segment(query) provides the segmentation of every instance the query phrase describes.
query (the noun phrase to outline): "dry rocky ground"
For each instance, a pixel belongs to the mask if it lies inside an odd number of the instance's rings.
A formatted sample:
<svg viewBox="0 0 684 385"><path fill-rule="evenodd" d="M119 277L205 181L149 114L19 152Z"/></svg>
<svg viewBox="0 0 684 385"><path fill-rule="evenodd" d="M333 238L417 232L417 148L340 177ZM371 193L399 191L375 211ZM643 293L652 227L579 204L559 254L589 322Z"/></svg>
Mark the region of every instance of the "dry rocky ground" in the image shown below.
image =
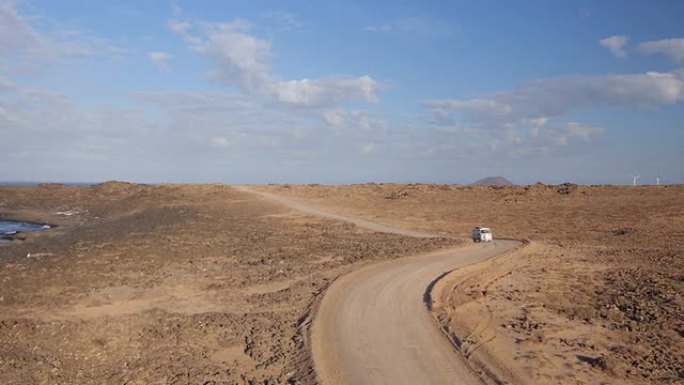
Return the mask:
<svg viewBox="0 0 684 385"><path fill-rule="evenodd" d="M31 220L58 226L42 233L20 234L15 241L0 245L0 384L248 384L311 383L315 381L301 328L314 301L334 277L367 262L416 254L456 244L447 239L416 239L363 231L351 225L307 217L229 187L214 185L171 185L155 186L109 183L86 187L55 185L0 188L0 218Z"/></svg>
<svg viewBox="0 0 684 385"><path fill-rule="evenodd" d="M495 236L531 240L529 246L501 258L455 272L441 283L435 314L475 366L484 363L491 376L505 382L533 384L683 384L684 377L684 186L613 187L609 186L543 185L507 187L367 184L348 186L263 186L265 190L302 199L340 212L408 228L467 237L472 226L485 225L493 228Z"/></svg>

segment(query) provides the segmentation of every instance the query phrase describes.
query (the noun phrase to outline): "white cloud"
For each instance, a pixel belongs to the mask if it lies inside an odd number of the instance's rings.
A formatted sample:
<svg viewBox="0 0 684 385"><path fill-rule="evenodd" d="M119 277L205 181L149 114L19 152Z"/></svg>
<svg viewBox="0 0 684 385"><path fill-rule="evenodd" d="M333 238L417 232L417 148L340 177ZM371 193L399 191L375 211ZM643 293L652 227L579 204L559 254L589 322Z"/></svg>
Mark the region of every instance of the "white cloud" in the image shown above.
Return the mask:
<svg viewBox="0 0 684 385"><path fill-rule="evenodd" d="M211 59L216 64L216 70L212 73L213 77L225 85L238 87L245 93L259 96L267 100L303 107L318 107L333 106L353 102L362 102L373 103L378 101L377 94L381 88L381 84L370 76L331 76L322 78L285 80L271 73L269 66L272 57L271 42L249 34L250 25L242 20L231 23L201 23L201 33L191 34L194 25L178 21L170 21L169 26L170 30L185 40L193 50Z"/></svg>
<svg viewBox="0 0 684 385"><path fill-rule="evenodd" d="M270 41L259 39L246 33L250 26L241 20L231 23L205 24L206 38L191 36L190 43L195 51L211 58L216 64L218 68L214 75L223 83L230 86L239 86L249 92L255 92L263 88L270 81L268 71L268 61L271 56Z"/></svg>
<svg viewBox="0 0 684 385"><path fill-rule="evenodd" d="M476 98L474 99L464 100L450 99L429 101L424 104L429 108L442 120L450 121L453 114L458 111L465 111L474 120L505 120L508 115L512 113L512 107L505 103L492 99L486 99Z"/></svg>
<svg viewBox="0 0 684 385"><path fill-rule="evenodd" d="M178 4L172 3L171 7L172 9L172 13L174 17L178 17L183 14L183 9Z"/></svg>
<svg viewBox="0 0 684 385"><path fill-rule="evenodd" d="M385 32L385 33L394 31L393 30L393 28L391 24L385 23L386 24L376 25L371 25L366 27L365 30L371 32Z"/></svg>
<svg viewBox="0 0 684 385"><path fill-rule="evenodd" d="M318 79L307 79L283 81L277 81L275 84L276 99L285 102L305 106L337 105L352 101L371 102L378 102L376 94L379 88L378 82L368 76L362 76L360 77L334 77Z"/></svg>
<svg viewBox="0 0 684 385"><path fill-rule="evenodd" d="M230 142L228 138L221 136L214 136L216 137L211 137L210 142L213 147L222 148L228 147L230 144Z"/></svg>
<svg viewBox="0 0 684 385"><path fill-rule="evenodd" d="M369 143L364 145L363 144L361 151L364 154L370 154L375 152L376 150L376 145L373 143Z"/></svg>
<svg viewBox="0 0 684 385"><path fill-rule="evenodd" d="M532 126L530 129L530 137L534 139L538 138L540 134L541 127L539 126Z"/></svg>
<svg viewBox="0 0 684 385"><path fill-rule="evenodd" d="M401 37L421 37L438 38L451 36L454 32L450 24L441 19L433 17L422 17L411 16L407 17L401 17L382 23L365 27L365 31L377 33L384 33Z"/></svg>
<svg viewBox="0 0 684 385"><path fill-rule="evenodd" d="M304 22L301 21L298 16L290 12L284 11L273 11L266 13L265 17L275 22L277 29L282 32L290 32L299 30L304 27Z"/></svg>
<svg viewBox="0 0 684 385"><path fill-rule="evenodd" d="M152 52L148 52L147 56L151 63L158 69L164 72L169 71L168 61L171 57L171 55L164 52L154 51Z"/></svg>
<svg viewBox="0 0 684 385"><path fill-rule="evenodd" d="M49 43L46 38L37 33L13 7L13 2L0 2L0 56L4 56L25 53L40 50Z"/></svg>
<svg viewBox="0 0 684 385"><path fill-rule="evenodd" d="M153 52L148 52L148 59L153 62L156 63L161 63L165 62L172 57L168 53L156 51L151 51Z"/></svg>
<svg viewBox="0 0 684 385"><path fill-rule="evenodd" d="M168 21L167 26L172 33L183 36L186 35L191 27L190 23L177 20L172 20Z"/></svg>
<svg viewBox="0 0 684 385"><path fill-rule="evenodd" d="M680 64L684 63L684 38L675 38L671 39L667 39L655 41L651 41L640 43L638 46L639 51L648 54L662 54L667 56L677 63Z"/></svg>
<svg viewBox="0 0 684 385"><path fill-rule="evenodd" d="M525 120L524 123L531 126L536 127L542 127L546 125L548 121L548 118L544 117L540 117L542 118L529 119Z"/></svg>
<svg viewBox="0 0 684 385"><path fill-rule="evenodd" d="M626 57L626 53L624 48L628 42L629 38L624 35L614 35L600 40L599 44L604 47L608 48L616 57L622 58Z"/></svg>
<svg viewBox="0 0 684 385"><path fill-rule="evenodd" d="M322 118L328 125L333 126L340 126L345 123L346 119L345 118L345 111L337 110L326 110L321 113Z"/></svg>
<svg viewBox="0 0 684 385"><path fill-rule="evenodd" d="M51 20L42 18L43 22L48 26L41 33L30 23L33 17L24 15L17 10L15 1L0 1L0 70L6 70L45 67L45 63L52 64L59 63L67 59L101 56L119 57L129 51L117 46L108 40L93 36L89 32Z"/></svg>
<svg viewBox="0 0 684 385"><path fill-rule="evenodd" d="M582 154L582 149L587 147L593 139L603 134L605 130L603 128L582 123L572 122L545 127L532 127L529 132L529 136L524 139L520 137L515 141L507 143L503 141L498 141L496 150L504 151L504 155L511 159L532 159L541 157L545 158L551 155L557 155L562 151L568 154L573 154L574 158Z"/></svg>
<svg viewBox="0 0 684 385"><path fill-rule="evenodd" d="M557 146L566 146L570 140L579 139L586 142L595 137L603 134L604 130L603 128L576 122L571 122L559 126L548 128L545 132L547 138L550 143Z"/></svg>

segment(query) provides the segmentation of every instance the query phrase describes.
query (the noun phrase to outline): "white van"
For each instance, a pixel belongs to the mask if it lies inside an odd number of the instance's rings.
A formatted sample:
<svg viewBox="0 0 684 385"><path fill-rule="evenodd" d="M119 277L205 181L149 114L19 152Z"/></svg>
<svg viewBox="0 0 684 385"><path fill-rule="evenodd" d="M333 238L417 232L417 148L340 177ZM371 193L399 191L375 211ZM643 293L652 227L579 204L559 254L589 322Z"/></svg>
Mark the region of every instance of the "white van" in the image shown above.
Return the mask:
<svg viewBox="0 0 684 385"><path fill-rule="evenodd" d="M472 238L474 242L490 242L493 240L492 235L492 233L490 228L482 227L475 227L472 231Z"/></svg>

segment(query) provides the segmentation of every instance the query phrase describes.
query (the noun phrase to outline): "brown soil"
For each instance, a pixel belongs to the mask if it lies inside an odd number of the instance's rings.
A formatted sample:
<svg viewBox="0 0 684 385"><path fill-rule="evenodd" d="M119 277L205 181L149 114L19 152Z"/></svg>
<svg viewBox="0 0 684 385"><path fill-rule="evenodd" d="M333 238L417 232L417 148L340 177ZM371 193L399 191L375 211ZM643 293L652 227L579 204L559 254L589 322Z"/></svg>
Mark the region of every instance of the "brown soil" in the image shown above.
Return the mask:
<svg viewBox="0 0 684 385"><path fill-rule="evenodd" d="M504 382L546 384L598 384L684 383L684 186L621 187L576 185L508 187L368 184L349 186L267 186L264 190L295 197L334 209L339 212L412 229L467 237L471 228L480 224L492 227L495 236L532 240L530 246L496 260L467 268L450 275L438 285L435 314L455 339L472 363Z"/></svg>
<svg viewBox="0 0 684 385"><path fill-rule="evenodd" d="M367 262L410 255L454 245L453 239L419 239L364 231L352 225L304 216L248 193L217 185L188 186L182 185L149 186L120 183L107 183L88 187L49 185L28 188L0 187L0 217L29 220L58 225L49 231L18 235L16 241L0 245L0 383L5 384L125 384L244 384L313 383L314 377L301 329L313 302L336 276Z"/></svg>

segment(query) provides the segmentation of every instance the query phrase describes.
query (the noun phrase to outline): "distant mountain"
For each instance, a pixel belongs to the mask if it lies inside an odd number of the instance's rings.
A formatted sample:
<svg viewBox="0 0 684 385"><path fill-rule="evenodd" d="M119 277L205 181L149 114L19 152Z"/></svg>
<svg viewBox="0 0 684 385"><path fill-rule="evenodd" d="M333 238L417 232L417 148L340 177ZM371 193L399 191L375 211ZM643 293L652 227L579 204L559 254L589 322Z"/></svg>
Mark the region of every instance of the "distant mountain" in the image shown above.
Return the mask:
<svg viewBox="0 0 684 385"><path fill-rule="evenodd" d="M514 184L505 178L501 176L489 176L491 177L486 177L475 182L471 184L473 185L488 186L513 186Z"/></svg>

